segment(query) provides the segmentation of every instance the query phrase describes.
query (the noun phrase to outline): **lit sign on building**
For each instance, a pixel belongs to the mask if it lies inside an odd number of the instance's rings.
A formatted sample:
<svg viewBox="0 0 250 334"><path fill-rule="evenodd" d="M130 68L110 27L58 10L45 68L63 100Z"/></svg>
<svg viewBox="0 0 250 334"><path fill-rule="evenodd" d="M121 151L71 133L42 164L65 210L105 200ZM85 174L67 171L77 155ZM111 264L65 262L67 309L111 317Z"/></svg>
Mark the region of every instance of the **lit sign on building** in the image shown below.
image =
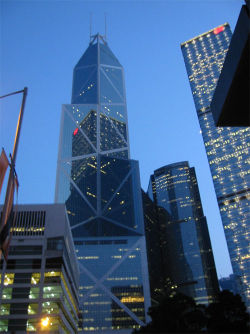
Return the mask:
<svg viewBox="0 0 250 334"><path fill-rule="evenodd" d="M216 28L213 30L214 35L215 34L216 35L223 31L224 31L225 27L223 26L221 26Z"/></svg>

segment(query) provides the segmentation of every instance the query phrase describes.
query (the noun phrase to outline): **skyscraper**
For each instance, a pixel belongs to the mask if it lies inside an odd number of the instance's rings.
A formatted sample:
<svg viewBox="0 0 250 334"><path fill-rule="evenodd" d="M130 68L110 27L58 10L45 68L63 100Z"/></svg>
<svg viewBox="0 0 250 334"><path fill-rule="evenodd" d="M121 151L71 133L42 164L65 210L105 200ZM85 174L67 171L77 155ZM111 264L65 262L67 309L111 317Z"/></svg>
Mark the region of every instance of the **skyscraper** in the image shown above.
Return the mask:
<svg viewBox="0 0 250 334"><path fill-rule="evenodd" d="M249 190L250 178L249 155L250 135L249 128L236 127L230 128L231 127L216 128L210 108L210 104L230 42L231 32L229 25L226 23L218 27L191 39L181 44L182 51L198 117L213 180L226 238L234 274L238 281L238 288L245 302L250 306L250 274L249 229Z"/></svg>
<svg viewBox="0 0 250 334"><path fill-rule="evenodd" d="M190 168L188 162L185 161L165 166L156 170L150 179L148 194L157 206L160 232L160 236L159 245L164 255L162 256L163 262L165 286L169 292L174 291L181 292L194 298L196 302L206 304L213 301L217 292L219 291L217 278L211 245L207 226L206 217L204 216L196 177L194 168ZM151 235L147 235L147 241L152 238Z"/></svg>
<svg viewBox="0 0 250 334"><path fill-rule="evenodd" d="M136 328L145 323L150 300L143 216L138 162L129 159L128 128L123 68L108 46L106 41L100 34L93 36L89 46L75 67L74 72L71 104L63 105L62 110L61 127L58 160L55 202L65 202L80 266L80 299L83 315L83 333L122 330L131 332L131 328Z"/></svg>
<svg viewBox="0 0 250 334"><path fill-rule="evenodd" d="M148 266L150 286L151 300L151 306L158 305L164 295L170 295L169 290L171 290L172 285L166 272L166 268L168 268L168 261L166 257L166 253L165 249L166 241L165 236L164 229L161 228L161 221L160 217L163 213L166 221L172 221L168 215L165 209L164 212L158 212L161 210L157 206L155 202L142 190L142 194L144 217L145 231L147 250Z"/></svg>

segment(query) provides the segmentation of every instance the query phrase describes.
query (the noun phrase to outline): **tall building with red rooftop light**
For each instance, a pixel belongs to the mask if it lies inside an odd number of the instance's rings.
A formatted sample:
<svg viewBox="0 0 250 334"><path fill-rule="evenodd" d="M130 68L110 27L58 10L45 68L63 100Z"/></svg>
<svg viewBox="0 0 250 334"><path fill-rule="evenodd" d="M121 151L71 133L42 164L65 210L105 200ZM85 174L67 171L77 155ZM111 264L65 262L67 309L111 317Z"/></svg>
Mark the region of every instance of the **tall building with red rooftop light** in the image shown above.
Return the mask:
<svg viewBox="0 0 250 334"><path fill-rule="evenodd" d="M93 36L87 49L75 67L74 72L71 104L63 105L62 112L57 174L57 180L55 202L60 203L65 203L80 267L80 304L82 311L83 325L81 330L85 333L90 333L94 331L98 333L129 333L147 322L147 312L150 301L147 261L142 204L138 162L130 159L124 75L122 66L110 49L104 37L98 34Z"/></svg>
<svg viewBox="0 0 250 334"><path fill-rule="evenodd" d="M238 290L249 309L250 305L250 269L249 230L250 212L249 208L250 188L250 157L249 153L250 139L250 132L248 127L229 127L217 128L214 122L210 107L213 95L228 49L232 34L228 23L225 24L193 38L181 44L181 48L183 55L198 117L212 176L223 225L234 274L238 283ZM238 106L240 109L240 100Z"/></svg>

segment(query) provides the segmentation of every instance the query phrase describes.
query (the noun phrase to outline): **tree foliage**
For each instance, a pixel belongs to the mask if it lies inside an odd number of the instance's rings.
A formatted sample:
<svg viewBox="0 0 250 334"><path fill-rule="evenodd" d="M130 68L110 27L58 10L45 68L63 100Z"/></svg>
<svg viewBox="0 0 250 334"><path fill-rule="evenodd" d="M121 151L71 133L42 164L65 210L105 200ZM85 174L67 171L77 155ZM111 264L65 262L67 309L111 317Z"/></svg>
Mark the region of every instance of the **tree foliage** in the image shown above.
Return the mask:
<svg viewBox="0 0 250 334"><path fill-rule="evenodd" d="M206 311L208 320L207 323L207 328L209 333L249 333L249 315L246 311L246 308L239 295L235 295L227 290L223 290L225 291L220 292L217 298L217 302L213 303L208 306Z"/></svg>
<svg viewBox="0 0 250 334"><path fill-rule="evenodd" d="M201 305L197 305L193 298L184 295L179 293L172 297L165 297L158 306L151 307L148 313L152 320L150 323L133 332L134 333L248 333L249 327L248 328L249 317L246 308L239 295L235 295L227 290L219 293L216 302L212 303L208 306Z"/></svg>

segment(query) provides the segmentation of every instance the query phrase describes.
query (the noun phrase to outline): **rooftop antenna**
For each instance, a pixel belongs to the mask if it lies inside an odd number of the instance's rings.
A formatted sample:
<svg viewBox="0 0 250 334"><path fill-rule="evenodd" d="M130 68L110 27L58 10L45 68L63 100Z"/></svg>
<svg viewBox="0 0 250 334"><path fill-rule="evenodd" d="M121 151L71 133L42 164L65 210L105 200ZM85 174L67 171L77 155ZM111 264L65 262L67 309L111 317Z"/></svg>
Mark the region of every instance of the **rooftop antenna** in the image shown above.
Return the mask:
<svg viewBox="0 0 250 334"><path fill-rule="evenodd" d="M92 33L92 12L90 12L90 39L91 41Z"/></svg>
<svg viewBox="0 0 250 334"><path fill-rule="evenodd" d="M104 16L105 14L105 33L104 37L107 42L107 30L106 17L107 16L105 12Z"/></svg>

